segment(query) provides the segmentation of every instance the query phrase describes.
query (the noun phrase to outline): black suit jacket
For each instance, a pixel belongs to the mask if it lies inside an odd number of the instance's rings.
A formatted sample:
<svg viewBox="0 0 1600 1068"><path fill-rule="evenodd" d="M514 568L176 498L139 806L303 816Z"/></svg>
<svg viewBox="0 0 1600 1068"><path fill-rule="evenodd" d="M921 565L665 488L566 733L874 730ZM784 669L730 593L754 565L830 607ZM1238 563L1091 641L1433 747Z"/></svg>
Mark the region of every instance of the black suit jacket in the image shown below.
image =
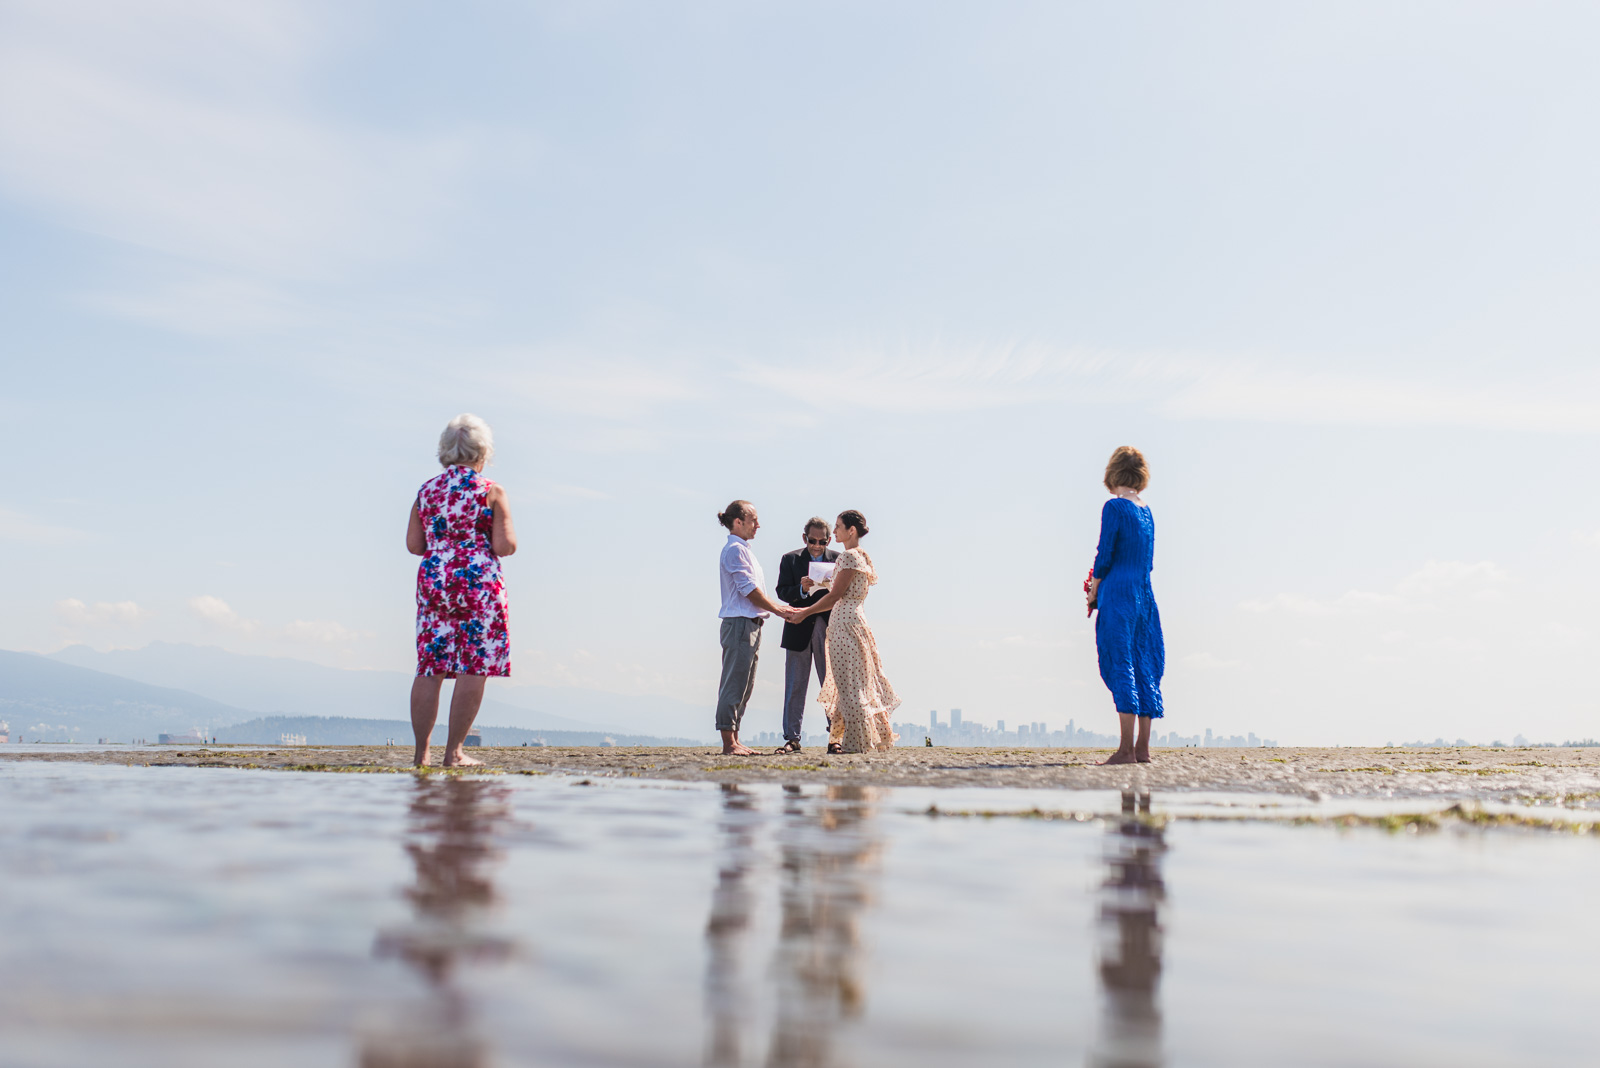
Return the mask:
<svg viewBox="0 0 1600 1068"><path fill-rule="evenodd" d="M826 591L815 589L808 595L802 592L800 580L808 575L811 558L808 546L782 555L776 591L780 599L789 604L800 607L808 607L825 596ZM820 619L826 621L829 614L825 612L810 617L799 623L785 623L780 643L782 648L797 651L806 649L811 641L815 623ZM836 550L825 549L820 560L827 562L835 562L839 554Z"/></svg>

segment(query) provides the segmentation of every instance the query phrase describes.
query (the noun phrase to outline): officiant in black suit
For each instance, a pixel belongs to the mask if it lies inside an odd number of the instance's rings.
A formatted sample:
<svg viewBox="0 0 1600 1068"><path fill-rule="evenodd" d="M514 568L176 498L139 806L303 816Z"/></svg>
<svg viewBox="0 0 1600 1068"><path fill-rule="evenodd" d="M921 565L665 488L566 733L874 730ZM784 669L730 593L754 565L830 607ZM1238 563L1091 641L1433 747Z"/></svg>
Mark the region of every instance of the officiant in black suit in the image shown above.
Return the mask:
<svg viewBox="0 0 1600 1068"><path fill-rule="evenodd" d="M810 673L814 667L820 684L826 676L826 632L829 614L825 612L807 618L799 623L785 623L780 644L786 652L783 728L784 744L777 752L798 752L801 747L802 720ZM809 576L811 562L835 562L839 553L829 548L830 528L826 520L813 516L804 529L805 546L782 555L776 591L780 599L795 607L808 607L825 595L826 590L815 585Z"/></svg>

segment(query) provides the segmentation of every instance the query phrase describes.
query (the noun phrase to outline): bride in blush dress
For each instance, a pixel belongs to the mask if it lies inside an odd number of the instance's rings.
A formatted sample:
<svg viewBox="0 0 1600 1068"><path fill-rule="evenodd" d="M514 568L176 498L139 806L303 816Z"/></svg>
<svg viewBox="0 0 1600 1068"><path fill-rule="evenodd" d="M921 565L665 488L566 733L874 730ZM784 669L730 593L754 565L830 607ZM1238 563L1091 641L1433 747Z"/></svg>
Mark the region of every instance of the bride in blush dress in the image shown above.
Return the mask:
<svg viewBox="0 0 1600 1068"><path fill-rule="evenodd" d="M888 716L902 703L883 671L876 641L861 609L870 587L879 580L870 556L858 545L869 529L860 511L848 510L839 514L832 535L843 548L836 561L836 568L829 593L798 615L796 620L831 610L826 642L827 674L818 699L826 711L830 727L829 753L854 753L891 749L897 739Z"/></svg>

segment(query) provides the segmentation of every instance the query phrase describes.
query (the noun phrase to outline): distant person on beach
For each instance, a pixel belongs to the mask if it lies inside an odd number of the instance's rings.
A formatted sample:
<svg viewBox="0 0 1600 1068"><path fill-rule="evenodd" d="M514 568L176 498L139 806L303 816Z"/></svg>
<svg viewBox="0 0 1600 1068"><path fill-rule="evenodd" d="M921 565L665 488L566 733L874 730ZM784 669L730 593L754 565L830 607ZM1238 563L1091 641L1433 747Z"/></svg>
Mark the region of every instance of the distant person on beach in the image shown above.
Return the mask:
<svg viewBox="0 0 1600 1068"><path fill-rule="evenodd" d="M760 526L755 507L747 500L734 500L717 518L728 534L719 562L722 667L715 717L724 755L753 755L757 752L739 741L740 724L752 692L764 620L770 612L789 622L794 616L794 610L777 604L764 592L765 576L749 545Z"/></svg>
<svg viewBox="0 0 1600 1068"><path fill-rule="evenodd" d="M1149 468L1138 449L1123 445L1114 451L1105 471L1104 484L1113 496L1103 506L1098 547L1086 592L1090 610L1098 612L1095 627L1100 675L1114 698L1120 725L1120 747L1102 764L1150 763L1149 740L1153 719L1164 716L1160 684L1164 673L1165 653L1160 620L1150 578L1153 563L1154 525L1151 511L1138 495L1149 483Z"/></svg>
<svg viewBox="0 0 1600 1068"><path fill-rule="evenodd" d="M465 756L462 748L479 710L488 676L509 677L508 603L499 560L516 552L516 538L505 489L481 475L494 453L490 426L474 414L461 414L450 421L439 440L438 459L445 471L423 484L411 508L406 541L409 552L423 558L417 575L417 670L411 693L411 717L415 735L415 766L430 764L430 740L437 719L442 683L447 678L455 680L443 763L445 767L478 765L482 762Z"/></svg>
<svg viewBox="0 0 1600 1068"><path fill-rule="evenodd" d="M785 650L785 691L782 725L784 743L776 753L800 752L801 747L802 721L810 674L815 670L820 685L825 682L827 658L825 644L829 615L822 613L804 620L784 623L780 646ZM782 556L776 590L780 599L797 608L807 608L826 594L826 584L819 585L809 576L812 563L833 563L840 554L829 547L830 536L826 520L814 516L803 530L805 545Z"/></svg>
<svg viewBox="0 0 1600 1068"><path fill-rule="evenodd" d="M872 559L858 544L869 531L863 515L854 509L839 514L832 534L844 550L838 554L832 587L823 597L799 613L800 619L828 612L832 615L827 630L827 674L818 698L827 713L830 730L829 753L853 753L891 749L898 737L892 729L888 715L902 703L883 672L875 638L861 610L870 587L879 581Z"/></svg>

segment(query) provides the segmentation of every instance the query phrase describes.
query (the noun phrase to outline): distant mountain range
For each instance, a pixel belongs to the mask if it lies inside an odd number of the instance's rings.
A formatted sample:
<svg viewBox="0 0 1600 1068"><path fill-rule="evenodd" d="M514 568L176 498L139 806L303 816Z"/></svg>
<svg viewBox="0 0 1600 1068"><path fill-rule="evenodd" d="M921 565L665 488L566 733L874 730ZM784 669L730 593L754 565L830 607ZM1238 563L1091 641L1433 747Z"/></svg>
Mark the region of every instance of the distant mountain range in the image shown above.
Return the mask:
<svg viewBox="0 0 1600 1068"><path fill-rule="evenodd" d="M314 716L385 719L406 715L413 676L407 672L340 669L289 658L236 654L214 646L153 642L141 648L98 652L85 645L73 645L50 655L52 659L154 685L177 688L261 715ZM513 680L491 680L479 722L530 729L620 732L633 735L676 736L708 740L713 736L712 709L664 698L622 695L570 687L519 685Z"/></svg>
<svg viewBox="0 0 1600 1068"><path fill-rule="evenodd" d="M28 740L93 742L102 738L115 741L156 740L160 733L219 726L248 719L252 713L181 689L152 685L59 662L38 655L0 650L0 719L9 722L13 741Z"/></svg>
<svg viewBox="0 0 1600 1068"><path fill-rule="evenodd" d="M216 647L156 642L139 649L100 652L79 644L47 656L0 651L0 720L10 720L12 738L89 741L104 738L121 741L198 727L221 738L223 729L270 717L404 722L412 676L403 672L342 670L295 659L237 654ZM520 686L494 681L478 719L484 730L499 728L614 736L621 745L623 737L702 742L711 740L709 709L682 702L562 687Z"/></svg>

